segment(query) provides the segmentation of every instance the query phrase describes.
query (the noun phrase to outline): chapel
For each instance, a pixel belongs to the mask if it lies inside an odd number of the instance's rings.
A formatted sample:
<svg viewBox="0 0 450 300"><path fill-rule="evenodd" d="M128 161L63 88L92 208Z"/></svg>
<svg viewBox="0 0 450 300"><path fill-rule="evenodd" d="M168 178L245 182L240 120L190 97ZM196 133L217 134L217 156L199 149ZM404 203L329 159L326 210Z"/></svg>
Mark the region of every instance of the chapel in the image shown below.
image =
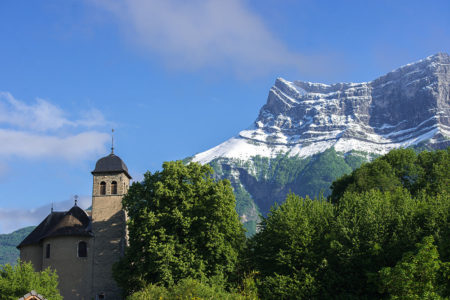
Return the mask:
<svg viewBox="0 0 450 300"><path fill-rule="evenodd" d="M123 256L127 240L126 215L122 207L122 198L127 193L131 179L127 167L120 157L114 154L114 147L110 154L98 160L93 171L92 206L86 210L79 207L76 199L73 207L67 211L52 211L17 247L20 251L20 260L32 262L35 270L40 271L49 267L55 270L59 277L59 289L65 300L80 299L121 299L121 291L112 277L112 265Z"/></svg>

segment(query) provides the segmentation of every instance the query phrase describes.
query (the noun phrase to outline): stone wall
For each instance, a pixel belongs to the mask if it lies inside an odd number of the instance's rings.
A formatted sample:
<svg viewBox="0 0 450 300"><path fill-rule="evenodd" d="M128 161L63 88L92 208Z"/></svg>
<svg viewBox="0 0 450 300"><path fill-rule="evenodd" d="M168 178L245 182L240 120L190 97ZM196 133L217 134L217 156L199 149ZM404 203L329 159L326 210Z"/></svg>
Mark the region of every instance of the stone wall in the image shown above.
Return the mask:
<svg viewBox="0 0 450 300"><path fill-rule="evenodd" d="M112 174L94 175L93 182L92 215L94 239L93 281L92 298L100 294L104 294L106 299L121 299L121 291L112 277L112 265L120 259L123 255L126 243L126 218L125 213L122 209L122 201L123 195L127 192L129 185L129 179L124 173L116 174ZM117 195L111 195L111 181L117 181ZM100 182L106 182L106 195L100 195Z"/></svg>
<svg viewBox="0 0 450 300"><path fill-rule="evenodd" d="M90 237L63 236L47 238L42 241L42 269L49 267L55 270L60 278L64 280L59 280L59 289L65 300L86 300L91 299L92 266L93 254L92 242L93 238ZM78 244L81 240L87 243L87 257L78 257ZM50 243L50 258L46 258L46 245Z"/></svg>
<svg viewBox="0 0 450 300"><path fill-rule="evenodd" d="M42 246L38 245L27 245L20 248L20 259L21 261L30 262L33 264L34 270L38 272L42 270L42 263L43 251Z"/></svg>

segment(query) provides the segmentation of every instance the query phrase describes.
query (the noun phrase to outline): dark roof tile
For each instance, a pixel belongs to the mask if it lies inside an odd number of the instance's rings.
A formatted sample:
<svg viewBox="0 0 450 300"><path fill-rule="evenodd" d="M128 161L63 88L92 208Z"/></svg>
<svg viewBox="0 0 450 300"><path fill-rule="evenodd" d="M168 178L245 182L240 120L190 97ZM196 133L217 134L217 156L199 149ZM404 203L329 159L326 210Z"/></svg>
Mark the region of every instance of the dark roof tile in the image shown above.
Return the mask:
<svg viewBox="0 0 450 300"><path fill-rule="evenodd" d="M44 239L49 237L64 236L92 236L91 226L91 220L84 210L83 210L76 205L66 212L52 212L16 247L19 248L27 245L38 244Z"/></svg>
<svg viewBox="0 0 450 300"><path fill-rule="evenodd" d="M128 173L128 169L127 167L120 157L116 156L113 152L111 154L98 160L95 167L94 171L92 171L92 174L111 173L117 173L124 172L131 180L131 176Z"/></svg>

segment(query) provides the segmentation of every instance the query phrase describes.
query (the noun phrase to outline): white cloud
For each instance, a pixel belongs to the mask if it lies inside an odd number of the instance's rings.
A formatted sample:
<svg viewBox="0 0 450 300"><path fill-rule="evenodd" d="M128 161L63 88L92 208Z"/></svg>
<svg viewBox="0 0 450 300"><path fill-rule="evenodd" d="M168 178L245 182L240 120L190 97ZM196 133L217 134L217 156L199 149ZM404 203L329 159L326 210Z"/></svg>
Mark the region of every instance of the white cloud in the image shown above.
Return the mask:
<svg viewBox="0 0 450 300"><path fill-rule="evenodd" d="M105 124L104 118L100 112L94 109L84 112L82 119L73 121L67 119L66 114L64 111L55 105L43 99L38 98L35 103L30 105L16 99L9 92L0 92L0 124L4 124L34 131L44 131L60 129L65 126L75 127L82 126L92 127L93 126L97 126L102 123Z"/></svg>
<svg viewBox="0 0 450 300"><path fill-rule="evenodd" d="M79 126L90 127L103 126L110 125L110 123L106 121L103 115L99 110L95 109L91 109L82 113L82 118L75 123Z"/></svg>
<svg viewBox="0 0 450 300"><path fill-rule="evenodd" d="M39 207L28 209L24 208L8 209L4 209L0 208L0 234L5 233L9 233L18 229L28 226L36 226L50 213L52 204L48 202L48 204ZM75 204L73 199L53 203L54 211L65 211L69 209ZM88 208L91 204L91 198L87 196L79 197L78 206L84 209Z"/></svg>
<svg viewBox="0 0 450 300"><path fill-rule="evenodd" d="M110 135L97 130L109 124L99 110L92 109L85 111L68 113L61 108L46 100L38 99L31 104L15 99L10 93L0 91L0 179L9 173L9 169L15 167L5 165L5 161L12 161L8 158L43 159L41 158L62 159L68 161L77 161L93 157L105 152L105 144L109 142ZM26 226L39 224L50 211L51 203L32 209L23 208L7 209L0 208L0 233L6 233ZM55 210L66 210L73 205L73 199L55 203ZM90 205L90 197L82 197L79 202L81 207L85 208ZM79 118L73 117L75 113Z"/></svg>
<svg viewBox="0 0 450 300"><path fill-rule="evenodd" d="M70 160L76 160L86 158L93 154L104 152L104 145L110 138L108 134L95 131L89 131L65 137L61 137L45 135L40 135L32 133L6 129L0 129L0 141L3 145L0 148L0 155L7 156L16 156L30 158L50 157L55 158L55 157Z"/></svg>
<svg viewBox="0 0 450 300"><path fill-rule="evenodd" d="M81 113L81 119L70 120L65 111L44 99L37 99L34 104L28 104L14 98L10 93L0 91L0 156L5 157L13 156L17 157L34 158L50 157L71 160L77 160L86 158L92 155L104 152L104 145L109 141L109 135L92 129L92 127L104 126L108 124L100 111L94 109ZM69 134L66 128L70 128L77 131Z"/></svg>
<svg viewBox="0 0 450 300"><path fill-rule="evenodd" d="M259 16L249 10L244 1L240 0L198 0L188 1L166 0L122 0L118 1L106 0L92 0L96 5L113 13L124 26L127 36L137 41L153 54L155 53L164 58L168 66L192 69L198 68L225 67L230 68L240 75L254 75L283 68L312 69L312 58L289 50L285 45L271 33Z"/></svg>

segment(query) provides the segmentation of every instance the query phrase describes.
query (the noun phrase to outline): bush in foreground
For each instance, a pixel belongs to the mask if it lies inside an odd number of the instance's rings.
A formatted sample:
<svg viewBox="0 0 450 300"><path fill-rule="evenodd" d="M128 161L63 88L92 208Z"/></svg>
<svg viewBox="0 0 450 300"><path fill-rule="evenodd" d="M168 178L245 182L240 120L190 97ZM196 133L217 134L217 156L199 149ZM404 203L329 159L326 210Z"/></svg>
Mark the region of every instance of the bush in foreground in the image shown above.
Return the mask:
<svg viewBox="0 0 450 300"><path fill-rule="evenodd" d="M49 300L61 300L63 299L58 290L58 277L55 271L52 271L48 268L41 272L35 272L31 263L17 261L19 262L14 266L7 264L3 266L0 266L0 299L5 300L16 300L33 290L42 295Z"/></svg>
<svg viewBox="0 0 450 300"><path fill-rule="evenodd" d="M143 290L136 292L127 298L127 300L157 299L162 300L177 299L184 300L184 299L188 300L195 299L195 300L210 299L245 300L250 300L257 299L256 292L244 291L240 293L232 292L228 292L218 285L212 285L198 281L198 280L187 278L189 279L180 280L177 284L167 288L162 286L151 284L147 285Z"/></svg>

